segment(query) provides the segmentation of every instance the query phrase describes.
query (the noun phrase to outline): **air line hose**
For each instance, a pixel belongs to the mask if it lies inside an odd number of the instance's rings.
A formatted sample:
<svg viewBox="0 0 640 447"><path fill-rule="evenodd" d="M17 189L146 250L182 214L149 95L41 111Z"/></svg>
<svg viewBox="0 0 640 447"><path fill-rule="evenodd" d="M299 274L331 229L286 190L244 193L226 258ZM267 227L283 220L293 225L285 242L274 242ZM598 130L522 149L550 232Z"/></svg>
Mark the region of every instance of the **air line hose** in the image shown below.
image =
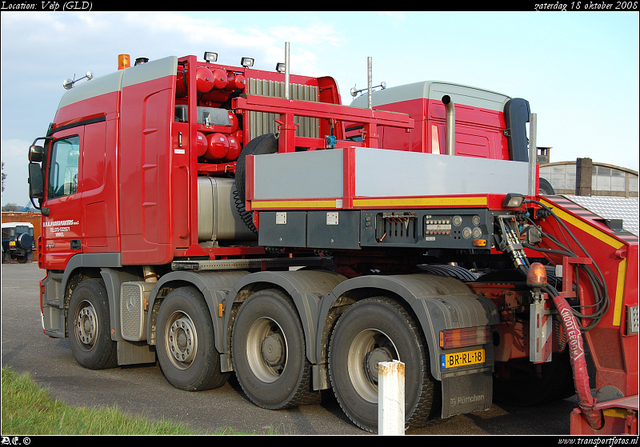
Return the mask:
<svg viewBox="0 0 640 447"><path fill-rule="evenodd" d="M578 322L566 300L551 287L545 287L545 290L552 295L554 304L560 314L561 320L567 335L570 354L570 360L573 373L574 385L578 400L578 405L582 412L590 427L595 430L601 429L604 423L601 411L593 409L596 401L591 394L589 379L581 331Z"/></svg>

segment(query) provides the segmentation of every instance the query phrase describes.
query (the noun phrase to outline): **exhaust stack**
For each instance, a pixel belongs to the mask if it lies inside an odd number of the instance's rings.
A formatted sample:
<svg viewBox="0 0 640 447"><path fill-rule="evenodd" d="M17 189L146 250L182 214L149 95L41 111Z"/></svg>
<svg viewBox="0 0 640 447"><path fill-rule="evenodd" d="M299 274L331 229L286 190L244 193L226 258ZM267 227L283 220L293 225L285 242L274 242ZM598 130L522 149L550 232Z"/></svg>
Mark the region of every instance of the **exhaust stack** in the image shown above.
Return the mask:
<svg viewBox="0 0 640 447"><path fill-rule="evenodd" d="M445 105L446 109L446 135L445 146L447 155L455 155L455 107L452 99L449 95L445 95L442 97L442 101Z"/></svg>

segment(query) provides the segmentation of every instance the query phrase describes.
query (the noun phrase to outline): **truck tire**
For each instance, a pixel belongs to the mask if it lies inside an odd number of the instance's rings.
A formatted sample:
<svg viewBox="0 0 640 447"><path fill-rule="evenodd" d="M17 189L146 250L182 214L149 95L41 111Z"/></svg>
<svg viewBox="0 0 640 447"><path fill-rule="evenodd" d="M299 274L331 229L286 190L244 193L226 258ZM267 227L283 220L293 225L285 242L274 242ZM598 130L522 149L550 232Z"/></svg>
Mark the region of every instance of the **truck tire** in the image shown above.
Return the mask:
<svg viewBox="0 0 640 447"><path fill-rule="evenodd" d="M190 287L181 287L170 292L163 301L158 312L157 323L157 339L156 352L161 369L168 382L178 389L189 391L198 391L217 388L225 384L230 374L221 372L219 355L215 348L213 324L211 320L209 310L201 294L197 289Z"/></svg>
<svg viewBox="0 0 640 447"><path fill-rule="evenodd" d="M253 221L253 213L246 210L245 203L245 159L247 155L251 155L270 154L278 152L278 138L272 133L258 136L247 143L242 150L237 160L236 165L235 177L236 183L236 191L234 191L235 199L235 204L239 214L243 221L251 231L257 235L258 231Z"/></svg>
<svg viewBox="0 0 640 447"><path fill-rule="evenodd" d="M328 365L332 388L339 404L345 413L354 424L367 431L376 432L378 425L378 402L377 363L397 360L405 363L405 425L414 427L424 425L437 405L439 400L435 398L439 388L429 372L429 358L425 343L412 318L402 306L385 297L374 297L357 302L341 315L331 336L329 348Z"/></svg>
<svg viewBox="0 0 640 447"><path fill-rule="evenodd" d="M554 195L555 193L554 189L548 180L544 179L545 178L540 178L539 181L539 193L542 195Z"/></svg>
<svg viewBox="0 0 640 447"><path fill-rule="evenodd" d="M256 292L241 306L234 324L232 336L232 355L234 368L238 381L248 398L256 405L272 410L290 408L319 402L320 393L311 390L311 367L305 354L305 342L303 330L295 308L285 294L275 288Z"/></svg>
<svg viewBox="0 0 640 447"><path fill-rule="evenodd" d="M75 358L80 365L93 370L111 368L117 366L117 343L110 338L110 321L107 294L103 281L96 279L85 279L76 286L70 299L67 323L70 345Z"/></svg>
<svg viewBox="0 0 640 447"><path fill-rule="evenodd" d="M247 155L255 155L276 153L278 150L278 140L274 133L259 136L249 141L242 150L237 160L235 177L236 175L236 185L239 195L244 203L245 197L245 159Z"/></svg>

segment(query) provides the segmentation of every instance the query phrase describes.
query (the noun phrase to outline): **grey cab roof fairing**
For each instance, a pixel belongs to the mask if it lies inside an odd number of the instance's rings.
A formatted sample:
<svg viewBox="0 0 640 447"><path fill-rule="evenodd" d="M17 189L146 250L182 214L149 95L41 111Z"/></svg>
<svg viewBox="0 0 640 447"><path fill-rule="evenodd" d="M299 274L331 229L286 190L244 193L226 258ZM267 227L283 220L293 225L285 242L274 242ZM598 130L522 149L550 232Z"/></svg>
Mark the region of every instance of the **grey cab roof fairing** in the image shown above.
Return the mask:
<svg viewBox="0 0 640 447"><path fill-rule="evenodd" d="M58 109L77 102L105 94L121 90L125 87L152 80L177 73L177 57L173 56L163 58L140 65L121 70L86 81L73 87L64 94L59 104Z"/></svg>
<svg viewBox="0 0 640 447"><path fill-rule="evenodd" d="M446 94L452 97L454 103L462 104L492 110L503 111L504 106L510 97L503 94L487 90L464 85L439 81L423 81L379 90L372 92L372 106L375 107L386 104L417 99L432 99L441 100L442 96ZM352 101L351 106L355 107L364 108L368 107L367 92Z"/></svg>

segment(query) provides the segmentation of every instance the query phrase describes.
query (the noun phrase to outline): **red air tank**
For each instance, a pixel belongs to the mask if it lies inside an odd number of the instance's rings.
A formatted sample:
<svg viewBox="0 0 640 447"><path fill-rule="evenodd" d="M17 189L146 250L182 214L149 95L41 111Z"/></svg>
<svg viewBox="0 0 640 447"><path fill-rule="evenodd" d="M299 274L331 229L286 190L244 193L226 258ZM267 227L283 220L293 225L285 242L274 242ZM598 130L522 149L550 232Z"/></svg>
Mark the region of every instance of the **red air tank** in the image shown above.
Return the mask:
<svg viewBox="0 0 640 447"><path fill-rule="evenodd" d="M228 111L228 117L230 125L231 126L228 132L229 133L233 133L237 131L238 129L238 119L236 115L232 111Z"/></svg>
<svg viewBox="0 0 640 447"><path fill-rule="evenodd" d="M229 147L226 155L225 160L229 161L233 161L237 159L239 155L241 150L240 143L234 135L229 135L227 139Z"/></svg>
<svg viewBox="0 0 640 447"><path fill-rule="evenodd" d="M197 139L196 143L197 153L198 158L205 156L207 152L207 141L206 137L203 133L198 131L197 134Z"/></svg>
<svg viewBox="0 0 640 447"><path fill-rule="evenodd" d="M196 70L196 88L199 93L204 93L210 91L215 85L213 73L208 68L204 67L198 67Z"/></svg>
<svg viewBox="0 0 640 447"><path fill-rule="evenodd" d="M227 76L225 71L218 69L216 69L212 71L213 83L213 88L218 89L222 89L226 87L227 85Z"/></svg>
<svg viewBox="0 0 640 447"><path fill-rule="evenodd" d="M227 154L229 147L228 137L221 133L213 133L207 136L207 151L206 158L209 160L216 160L223 159Z"/></svg>
<svg viewBox="0 0 640 447"><path fill-rule="evenodd" d="M246 85L246 79L243 75L237 74L239 75L230 74L228 77L227 84L224 90L230 91L243 90Z"/></svg>
<svg viewBox="0 0 640 447"><path fill-rule="evenodd" d="M220 70L214 70L214 72L205 67L198 67L196 70L196 88L199 93L206 93L215 88L221 89L227 85L225 73ZM187 96L187 91L184 72L182 67L178 67L176 86L176 95L181 98Z"/></svg>

